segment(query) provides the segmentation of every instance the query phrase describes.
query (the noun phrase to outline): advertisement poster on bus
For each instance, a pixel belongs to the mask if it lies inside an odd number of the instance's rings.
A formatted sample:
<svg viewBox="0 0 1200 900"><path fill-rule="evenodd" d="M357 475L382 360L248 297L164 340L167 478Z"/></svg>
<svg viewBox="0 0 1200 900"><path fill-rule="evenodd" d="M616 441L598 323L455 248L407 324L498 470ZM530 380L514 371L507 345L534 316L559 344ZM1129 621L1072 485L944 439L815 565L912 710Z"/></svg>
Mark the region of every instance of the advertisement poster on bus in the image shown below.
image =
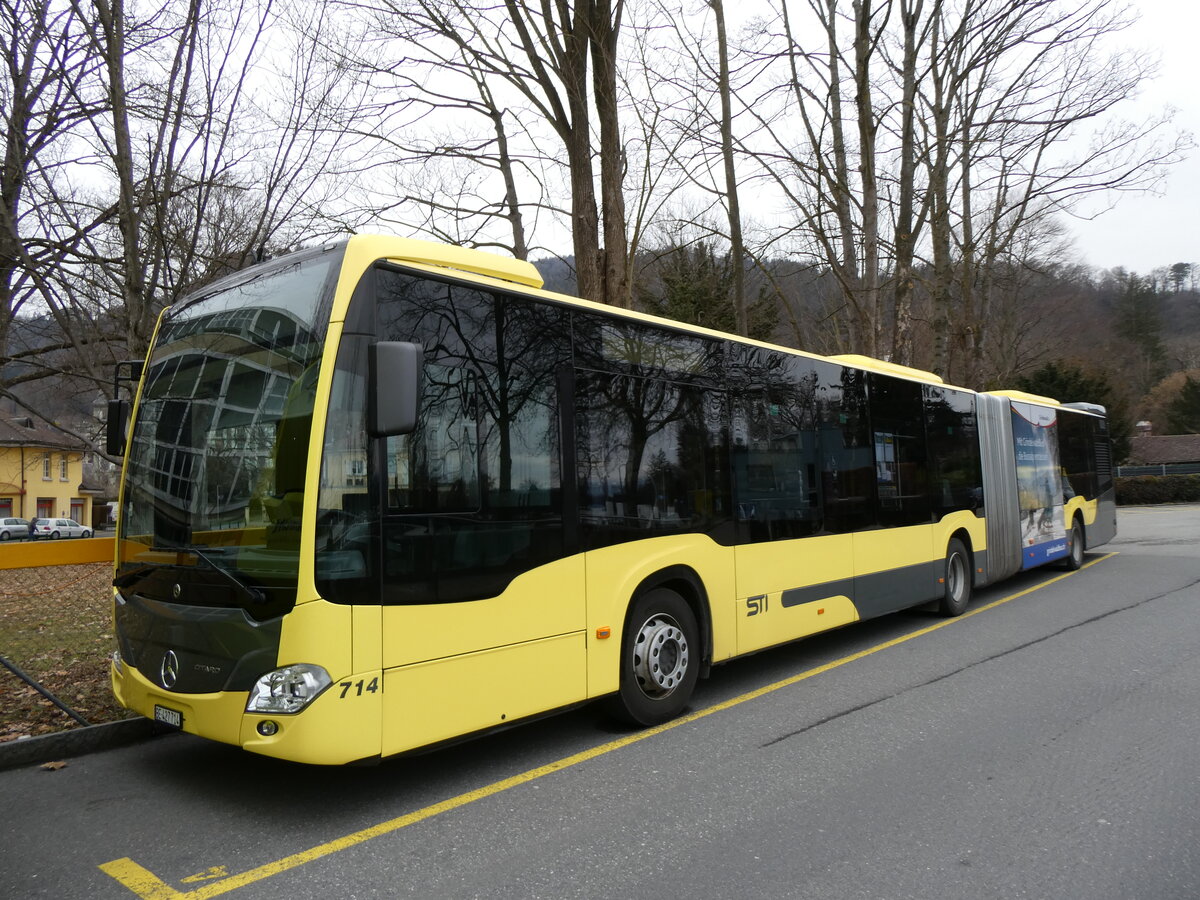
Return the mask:
<svg viewBox="0 0 1200 900"><path fill-rule="evenodd" d="M1056 426L1057 415L1054 409L1013 401L1012 406L1012 419L1022 538L1022 568L1027 569L1064 556L1068 553L1063 510L1063 499Z"/></svg>

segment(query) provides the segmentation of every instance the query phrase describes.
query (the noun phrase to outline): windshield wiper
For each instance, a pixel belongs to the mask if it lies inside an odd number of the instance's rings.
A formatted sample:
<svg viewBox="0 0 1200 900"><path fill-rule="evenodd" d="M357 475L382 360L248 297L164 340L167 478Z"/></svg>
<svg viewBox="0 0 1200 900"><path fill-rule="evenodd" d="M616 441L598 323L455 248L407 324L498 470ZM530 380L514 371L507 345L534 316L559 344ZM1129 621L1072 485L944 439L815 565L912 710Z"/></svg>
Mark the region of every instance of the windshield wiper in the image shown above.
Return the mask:
<svg viewBox="0 0 1200 900"><path fill-rule="evenodd" d="M177 549L193 554L206 563L215 571L219 573L246 600L257 605L267 602L266 596L262 591L247 584L232 573L219 565L210 557L193 545Z"/></svg>
<svg viewBox="0 0 1200 900"><path fill-rule="evenodd" d="M246 583L220 565L209 556L194 546L174 546L170 547L150 547L151 551L179 552L192 554L202 561L231 586L244 602L260 605L267 602L267 597L262 591ZM148 564L114 577L113 586L120 588L130 587L144 576L156 571L167 569L172 570L188 570L192 567L175 564L166 564L160 565Z"/></svg>

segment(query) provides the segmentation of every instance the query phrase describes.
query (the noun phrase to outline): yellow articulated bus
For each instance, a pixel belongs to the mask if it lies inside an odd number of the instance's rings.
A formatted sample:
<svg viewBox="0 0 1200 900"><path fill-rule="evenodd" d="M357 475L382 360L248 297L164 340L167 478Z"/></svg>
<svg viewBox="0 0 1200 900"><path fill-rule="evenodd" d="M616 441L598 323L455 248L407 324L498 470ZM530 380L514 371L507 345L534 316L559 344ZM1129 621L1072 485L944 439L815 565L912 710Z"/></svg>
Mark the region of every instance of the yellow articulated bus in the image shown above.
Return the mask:
<svg viewBox="0 0 1200 900"><path fill-rule="evenodd" d="M934 375L861 357L824 358L547 292L534 266L477 251L392 237L357 236L241 271L165 311L144 365L138 365L132 414L118 401L109 438L125 452L115 573L113 687L119 702L149 718L261 754L310 763L340 764L381 758L484 732L600 697L632 724L652 725L678 715L713 664L856 621L927 603L961 615L975 587L1055 559L1078 568L1085 550L1115 535L1115 511L1106 420L1101 408L1018 394L979 394L944 384Z"/></svg>

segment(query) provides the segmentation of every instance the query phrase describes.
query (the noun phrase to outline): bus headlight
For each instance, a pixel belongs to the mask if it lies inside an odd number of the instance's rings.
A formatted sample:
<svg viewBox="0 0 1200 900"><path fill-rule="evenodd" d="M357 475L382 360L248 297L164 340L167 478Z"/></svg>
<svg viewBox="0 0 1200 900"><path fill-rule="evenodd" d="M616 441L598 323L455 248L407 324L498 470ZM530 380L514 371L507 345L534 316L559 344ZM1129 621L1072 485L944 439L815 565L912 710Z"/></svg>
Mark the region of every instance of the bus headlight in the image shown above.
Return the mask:
<svg viewBox="0 0 1200 900"><path fill-rule="evenodd" d="M331 684L331 677L322 667L310 664L295 664L263 674L251 690L246 708L246 712L263 713L293 714L301 711Z"/></svg>

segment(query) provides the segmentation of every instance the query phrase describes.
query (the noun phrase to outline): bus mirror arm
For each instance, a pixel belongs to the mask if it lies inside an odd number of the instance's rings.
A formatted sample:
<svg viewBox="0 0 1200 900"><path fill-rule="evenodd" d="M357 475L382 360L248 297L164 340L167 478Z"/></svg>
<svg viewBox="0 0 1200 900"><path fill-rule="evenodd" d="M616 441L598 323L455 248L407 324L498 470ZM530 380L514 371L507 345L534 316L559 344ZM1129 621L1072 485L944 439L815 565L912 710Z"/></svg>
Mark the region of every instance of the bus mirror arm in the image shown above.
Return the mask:
<svg viewBox="0 0 1200 900"><path fill-rule="evenodd" d="M423 347L418 344L402 342L381 342L373 343L368 349L369 395L368 430L372 435L381 437L411 433L415 429L419 410L420 378L423 365Z"/></svg>

